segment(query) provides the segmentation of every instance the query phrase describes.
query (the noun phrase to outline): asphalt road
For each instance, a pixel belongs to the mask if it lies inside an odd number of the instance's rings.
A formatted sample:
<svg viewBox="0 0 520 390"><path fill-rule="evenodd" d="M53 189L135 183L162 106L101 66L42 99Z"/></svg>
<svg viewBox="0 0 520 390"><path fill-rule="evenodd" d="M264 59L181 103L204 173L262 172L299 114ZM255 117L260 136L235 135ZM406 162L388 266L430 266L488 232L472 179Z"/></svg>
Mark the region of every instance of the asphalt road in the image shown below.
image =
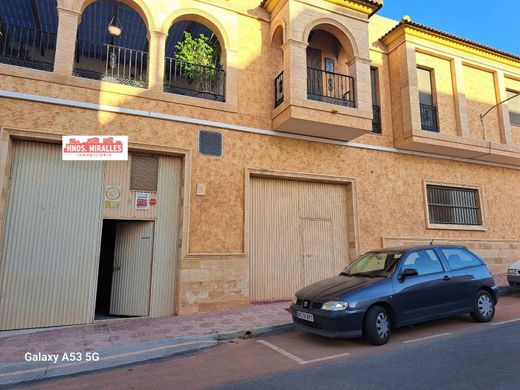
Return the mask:
<svg viewBox="0 0 520 390"><path fill-rule="evenodd" d="M520 389L520 322L483 330L478 332L419 345L411 349L405 349L349 361L331 363L284 372L249 381L244 381L219 387L217 389L314 389L397 389L401 390L436 389Z"/></svg>
<svg viewBox="0 0 520 390"><path fill-rule="evenodd" d="M216 388L223 389L384 389L440 389L520 389L520 293L499 300L494 321L484 324L475 323L468 314L395 330L388 344L376 348L360 339L344 340L333 340L294 330L258 338L233 340L196 353L101 371L21 385L16 388L47 389L102 389L127 390L180 389L184 390Z"/></svg>

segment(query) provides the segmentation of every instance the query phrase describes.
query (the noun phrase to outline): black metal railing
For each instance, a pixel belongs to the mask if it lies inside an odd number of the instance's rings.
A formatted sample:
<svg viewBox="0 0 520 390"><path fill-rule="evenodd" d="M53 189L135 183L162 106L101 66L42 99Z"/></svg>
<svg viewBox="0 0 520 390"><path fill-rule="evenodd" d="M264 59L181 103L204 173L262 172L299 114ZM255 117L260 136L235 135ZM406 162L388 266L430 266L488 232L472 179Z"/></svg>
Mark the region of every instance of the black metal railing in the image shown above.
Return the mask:
<svg viewBox="0 0 520 390"><path fill-rule="evenodd" d="M148 54L147 52L106 44L99 43L78 39L76 44L75 67L73 73L75 76L97 80L110 82L144 88L148 87Z"/></svg>
<svg viewBox="0 0 520 390"><path fill-rule="evenodd" d="M56 42L56 34L36 30L18 26L0 23L0 63L2 63L47 71L53 71Z"/></svg>
<svg viewBox="0 0 520 390"><path fill-rule="evenodd" d="M381 115L380 106L376 105L372 106L373 113L372 128L372 132L375 133L381 134Z"/></svg>
<svg viewBox="0 0 520 390"><path fill-rule="evenodd" d="M165 62L164 91L171 93L202 98L210 100L225 101L225 83L226 75L224 70L208 66L185 62L177 59L166 57Z"/></svg>
<svg viewBox="0 0 520 390"><path fill-rule="evenodd" d="M284 72L282 71L275 79L274 83L275 99L275 108L282 104L284 100Z"/></svg>
<svg viewBox="0 0 520 390"><path fill-rule="evenodd" d="M422 130L430 131L434 132L438 132L437 113L436 107L431 105L420 103L420 108L421 124Z"/></svg>
<svg viewBox="0 0 520 390"><path fill-rule="evenodd" d="M355 107L355 101L354 78L350 76L336 73L328 72L323 70L307 67L307 93L308 99L349 107Z"/></svg>

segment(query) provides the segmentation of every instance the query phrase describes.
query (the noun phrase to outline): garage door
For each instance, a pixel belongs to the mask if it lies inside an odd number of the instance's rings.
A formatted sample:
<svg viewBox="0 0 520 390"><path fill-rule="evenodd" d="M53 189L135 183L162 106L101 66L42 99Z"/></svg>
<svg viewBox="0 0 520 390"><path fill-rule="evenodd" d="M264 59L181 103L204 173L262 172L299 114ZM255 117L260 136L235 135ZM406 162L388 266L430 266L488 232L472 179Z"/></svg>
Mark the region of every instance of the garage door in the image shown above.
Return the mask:
<svg viewBox="0 0 520 390"><path fill-rule="evenodd" d="M11 329L85 323L90 322L94 313L95 283L101 236L101 204L103 168L102 162L62 161L60 146L33 142L15 142L4 237L0 262L0 329Z"/></svg>
<svg viewBox="0 0 520 390"><path fill-rule="evenodd" d="M281 299L290 299L297 290L308 284L338 273L349 263L348 254L347 219L347 194L345 185L264 178L252 178L250 204L251 215L250 222L251 245L250 249L251 257L251 301L258 301Z"/></svg>

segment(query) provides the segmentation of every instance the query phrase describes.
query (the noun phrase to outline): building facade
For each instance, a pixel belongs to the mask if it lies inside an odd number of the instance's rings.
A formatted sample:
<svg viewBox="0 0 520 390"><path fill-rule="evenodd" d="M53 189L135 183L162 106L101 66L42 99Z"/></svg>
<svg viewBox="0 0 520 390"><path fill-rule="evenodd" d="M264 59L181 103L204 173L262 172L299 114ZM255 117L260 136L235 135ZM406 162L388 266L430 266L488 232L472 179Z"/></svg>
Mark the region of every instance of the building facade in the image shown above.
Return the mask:
<svg viewBox="0 0 520 390"><path fill-rule="evenodd" d="M237 307L254 302L290 299L298 288L338 272L362 253L374 248L432 241L466 245L482 256L493 272L504 272L508 263L520 258L520 97L520 57L410 21L394 21L376 15L383 3L375 0L119 0L7 0L0 5L0 330L88 323L107 316L167 316ZM64 136L126 135L129 139L129 161L62 161L61 141ZM209 50L208 58L183 57L182 43L188 34ZM138 197L146 199L146 207L138 207Z"/></svg>

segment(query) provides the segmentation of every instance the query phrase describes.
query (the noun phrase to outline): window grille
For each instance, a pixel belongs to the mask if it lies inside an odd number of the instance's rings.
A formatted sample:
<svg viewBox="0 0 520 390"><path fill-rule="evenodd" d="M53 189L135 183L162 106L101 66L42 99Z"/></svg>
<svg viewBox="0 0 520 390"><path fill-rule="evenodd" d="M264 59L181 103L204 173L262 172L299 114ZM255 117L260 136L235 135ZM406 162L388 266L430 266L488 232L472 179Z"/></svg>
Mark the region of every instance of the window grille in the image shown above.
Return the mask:
<svg viewBox="0 0 520 390"><path fill-rule="evenodd" d="M482 225L482 219L478 194L478 190L474 189L461 188L432 185L427 185L427 193L430 223L435 224L473 225Z"/></svg>

